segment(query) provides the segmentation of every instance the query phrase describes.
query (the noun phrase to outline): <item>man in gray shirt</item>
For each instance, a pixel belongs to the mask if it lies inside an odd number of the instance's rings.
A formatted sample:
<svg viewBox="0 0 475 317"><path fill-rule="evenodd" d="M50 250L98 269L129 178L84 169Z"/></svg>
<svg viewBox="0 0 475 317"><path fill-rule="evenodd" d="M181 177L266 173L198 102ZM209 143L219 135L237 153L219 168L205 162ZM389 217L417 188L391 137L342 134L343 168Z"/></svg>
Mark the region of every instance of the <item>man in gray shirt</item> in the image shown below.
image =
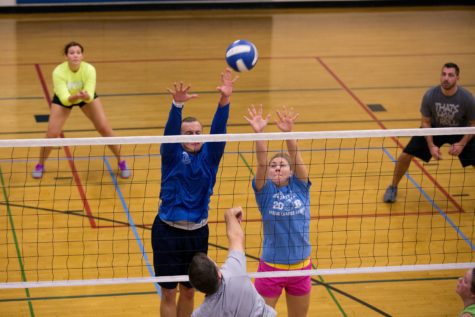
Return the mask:
<svg viewBox="0 0 475 317"><path fill-rule="evenodd" d="M204 302L193 312L192 317L198 317L202 316L211 317L244 316L248 317L267 316L276 316L275 310L269 306L266 305L264 299L258 294L246 272L246 258L244 252L244 234L240 224L242 219L242 207L237 207L226 210L225 214L226 230L229 243L229 251L227 259L220 270L214 261L210 259L205 253L199 253L194 256L189 267L189 280L193 287L206 294Z"/></svg>
<svg viewBox="0 0 475 317"><path fill-rule="evenodd" d="M422 118L421 123L422 128L459 127L475 126L475 102L471 93L467 90L457 85L459 78L459 67L453 63L446 63L442 69L440 80L440 86L433 87L427 91L422 100L421 109ZM395 202L397 194L397 186L401 179L408 169L413 157L417 157L428 163L432 157L437 160L442 159L440 147L447 143L451 145L448 152L451 155L458 157L463 167L470 166L475 167L475 143L473 135L440 135L436 136L413 136L397 160L393 176L392 184L388 186L384 195L384 202L391 203Z"/></svg>

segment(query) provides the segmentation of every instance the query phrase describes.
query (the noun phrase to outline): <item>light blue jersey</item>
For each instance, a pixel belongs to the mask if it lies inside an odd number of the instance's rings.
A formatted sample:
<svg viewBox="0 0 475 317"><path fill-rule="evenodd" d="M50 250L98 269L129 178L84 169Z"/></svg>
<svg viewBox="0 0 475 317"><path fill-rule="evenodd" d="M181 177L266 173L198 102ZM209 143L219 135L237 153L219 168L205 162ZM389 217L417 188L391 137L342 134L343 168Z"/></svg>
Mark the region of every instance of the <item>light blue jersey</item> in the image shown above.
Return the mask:
<svg viewBox="0 0 475 317"><path fill-rule="evenodd" d="M310 211L310 199L309 190L311 185L311 181L305 182L302 181L292 175L287 186L278 187L268 178L260 191L256 191L255 178L252 183L256 198L257 203L263 219L264 237L263 251L261 257L265 262L281 264L292 264L300 262L309 257L311 250L309 239Z"/></svg>

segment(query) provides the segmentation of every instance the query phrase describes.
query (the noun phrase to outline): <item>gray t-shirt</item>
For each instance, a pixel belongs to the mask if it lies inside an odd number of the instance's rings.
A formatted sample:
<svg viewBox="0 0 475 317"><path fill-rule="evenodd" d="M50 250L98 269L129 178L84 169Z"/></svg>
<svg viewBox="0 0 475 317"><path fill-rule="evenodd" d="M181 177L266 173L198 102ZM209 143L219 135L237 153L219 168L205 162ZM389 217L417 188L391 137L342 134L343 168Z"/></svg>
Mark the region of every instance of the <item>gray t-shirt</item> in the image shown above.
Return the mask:
<svg viewBox="0 0 475 317"><path fill-rule="evenodd" d="M475 120L475 103L474 98L470 92L462 87L459 86L455 94L451 96L445 96L442 92L440 86L436 86L427 91L423 98L420 111L424 117L430 117L432 127L466 127L470 125L469 121Z"/></svg>
<svg viewBox="0 0 475 317"><path fill-rule="evenodd" d="M255 317L259 316L272 317L277 315L274 309L266 305L264 300L257 292L246 272L246 262L245 253L233 250L229 252L228 256L221 269L223 280L218 290L214 295L206 296L203 303L193 312L192 317L198 317L202 316L209 317L225 317L230 316Z"/></svg>

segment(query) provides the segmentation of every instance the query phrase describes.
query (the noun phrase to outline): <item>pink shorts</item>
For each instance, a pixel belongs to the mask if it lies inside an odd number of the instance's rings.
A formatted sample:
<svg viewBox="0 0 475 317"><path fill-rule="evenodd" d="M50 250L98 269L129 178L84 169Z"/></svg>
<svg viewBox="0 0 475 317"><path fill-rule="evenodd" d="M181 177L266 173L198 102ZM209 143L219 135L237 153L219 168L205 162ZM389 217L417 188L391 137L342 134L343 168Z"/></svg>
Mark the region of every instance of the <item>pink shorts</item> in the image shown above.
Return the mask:
<svg viewBox="0 0 475 317"><path fill-rule="evenodd" d="M255 279L255 287L259 294L264 297L273 298L279 297L281 294L283 289L285 289L286 293L293 296L301 296L309 294L311 290L311 276L296 276L294 277L261 278ZM266 264L266 263L261 260L258 267L258 272L282 271L286 271L286 270L275 268ZM307 267L303 268L305 270L310 270L312 267L310 263Z"/></svg>

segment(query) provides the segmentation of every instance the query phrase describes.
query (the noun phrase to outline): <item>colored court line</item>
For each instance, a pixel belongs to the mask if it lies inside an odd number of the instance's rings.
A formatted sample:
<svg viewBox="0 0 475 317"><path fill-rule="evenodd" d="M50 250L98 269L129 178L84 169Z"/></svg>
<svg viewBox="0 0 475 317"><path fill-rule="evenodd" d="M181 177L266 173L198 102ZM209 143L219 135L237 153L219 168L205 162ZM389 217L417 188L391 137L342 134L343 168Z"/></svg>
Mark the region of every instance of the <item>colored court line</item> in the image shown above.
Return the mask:
<svg viewBox="0 0 475 317"><path fill-rule="evenodd" d="M369 110L366 106L353 92L336 74L320 57L316 57L316 59L320 64L334 79L342 88L346 93L350 95L353 99L374 121L379 127L383 129L387 129L385 125L381 122L374 113ZM446 196L449 201L461 212L465 212L461 206L457 202L445 189L423 166L418 160L413 160L413 162L429 179L441 192L442 194ZM391 137L400 148L405 148L396 137Z"/></svg>
<svg viewBox="0 0 475 317"><path fill-rule="evenodd" d="M338 300L335 296L330 288L326 287L325 288L332 299L337 306L337 307L342 315L342 316L347 317L347 315L342 306ZM325 283L325 282L324 278L320 275L318 275L319 280L323 283ZM313 262L312 264L312 268L315 269L317 268L315 266Z"/></svg>
<svg viewBox="0 0 475 317"><path fill-rule="evenodd" d="M72 157L71 152L68 146L64 146L63 148L68 159L68 162L72 172L74 180L83 204L85 210L88 216L89 223L92 228L96 228L96 224L92 215L91 209L88 202L86 194ZM43 92L49 108L51 107L51 103L52 101L42 72L39 64L34 64ZM60 137L64 139L64 134L62 131Z"/></svg>
<svg viewBox="0 0 475 317"><path fill-rule="evenodd" d="M347 293L327 283L312 278L313 285L320 285L339 293L344 296L366 306L375 311L379 311L379 309L370 304L367 303L350 294ZM131 226L133 222L128 224L125 222L107 218L103 217L95 217L103 221L108 221L113 223L117 223L126 225ZM44 211L49 211L57 213L69 214L68 211L63 211L44 208L38 208ZM209 245L218 249L225 250L229 250L225 247L217 244L209 243ZM246 257L257 261L259 258L248 253L246 253ZM89 295L91 296L83 295L72 297L72 298L89 297L98 297L101 295ZM25 208L38 209L37 207L31 206L30 207L22 205L10 205L13 206L18 207L20 206ZM13 300L0 300L0 302L5 301L22 301L25 299L17 299ZM72 216L87 217L87 216L79 214L70 214ZM147 227L141 226L133 226L140 227L147 230L151 230L152 229ZM48 299L61 299L64 297L55 297L53 298L45 298ZM109 168L109 172L113 174L112 168ZM125 200L122 198L121 200L123 204L125 204ZM121 195L119 188L118 194ZM117 296L113 294L112 296ZM152 293L155 294L156 292Z"/></svg>
<svg viewBox="0 0 475 317"><path fill-rule="evenodd" d="M2 188L2 192L6 202L6 206L8 218L11 227L11 231L14 241L15 249L16 251L21 273L21 278L23 282L27 281L26 275L23 263L23 258L21 252L20 247L16 233L14 222L10 207L8 203L8 195L6 191L5 180L4 182L3 172L0 165L0 179ZM26 297L27 297L30 316L34 317L35 315L32 303L30 299L30 292L28 288L25 288Z"/></svg>
<svg viewBox="0 0 475 317"><path fill-rule="evenodd" d="M139 234L138 233L133 219L131 215L126 202L123 196L122 192L112 169L106 157L104 157L103 160L107 168L112 180L118 196L121 202L123 210L127 217L128 223L129 223L141 253L145 261L148 270L151 277L155 277L154 270L151 265ZM161 293L160 286L156 283L154 283L156 289L157 293L161 298Z"/></svg>
<svg viewBox="0 0 475 317"><path fill-rule="evenodd" d="M450 218L447 213L443 211L441 207L439 207L436 203L427 193L415 180L407 171L406 176L413 184L418 190L425 198L438 212L449 224L457 233L470 247L475 252L475 246L472 242L461 230ZM394 162L397 160L384 148L383 150L386 155Z"/></svg>
<svg viewBox="0 0 475 317"><path fill-rule="evenodd" d="M324 282L323 277L319 276L320 281L313 278L310 279L315 283L324 286L329 293L332 299L337 306L340 312L345 316L347 316L337 299L333 295L332 291L338 292L340 294L365 306L374 311L384 316L391 316L378 308L346 292L340 290ZM253 177L255 174L252 169L252 167L247 161L245 157L240 153L239 155ZM246 253L246 255L256 260L259 260L259 258L250 256Z"/></svg>

